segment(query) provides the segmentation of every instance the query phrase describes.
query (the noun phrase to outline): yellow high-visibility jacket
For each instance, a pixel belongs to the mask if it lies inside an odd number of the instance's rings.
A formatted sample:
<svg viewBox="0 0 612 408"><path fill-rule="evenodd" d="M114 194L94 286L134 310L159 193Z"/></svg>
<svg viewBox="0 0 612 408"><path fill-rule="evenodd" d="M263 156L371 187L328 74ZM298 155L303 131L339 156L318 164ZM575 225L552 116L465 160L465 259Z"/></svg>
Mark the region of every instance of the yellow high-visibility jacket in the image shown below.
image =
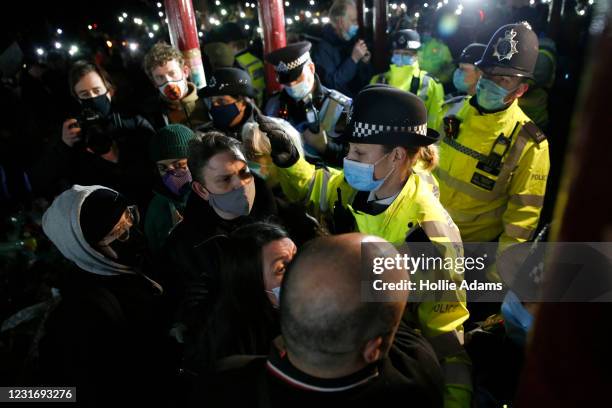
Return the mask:
<svg viewBox="0 0 612 408"><path fill-rule="evenodd" d="M394 244L402 244L410 234L421 227L432 243L439 244L445 256L463 256L461 239L456 226L432 191L433 180L430 174L414 171L397 197L385 211L377 215L370 215L353 209L351 205L357 193L345 180L343 171L331 168L316 168L301 157L295 164L287 168L278 168L280 183L285 194L291 201L304 203L311 214L324 223L330 222L334 204L338 199L338 188L342 197L342 206L350 211L355 218L357 231L381 237ZM414 308L414 320L425 336L430 339L443 365L446 377L445 407L469 407L472 393L470 372L472 367L469 358L457 340L463 324L469 315L466 304L464 291L457 290L455 294L457 302L423 302ZM445 278L459 282L463 279L462 275L453 272Z"/></svg>
<svg viewBox="0 0 612 408"><path fill-rule="evenodd" d="M266 84L265 81L264 65L261 59L258 58L250 52L245 52L235 56L238 63L243 66L251 78L252 84L258 93L257 98L258 105L261 105Z"/></svg>
<svg viewBox="0 0 612 408"><path fill-rule="evenodd" d="M439 167L433 172L439 182L440 200L460 229L463 240L467 242L487 242L499 238L499 252L509 245L529 240L534 235L543 203L550 164L548 143L545 137L523 112L515 101L504 111L493 113L480 113L471 99L447 105L443 113L444 118L454 118L459 127L454 136L445 133L451 129L441 124L443 137L439 147L440 157ZM500 134L511 138L507 150L499 143L494 151L502 156L501 163L492 174L491 167L483 166L483 156L489 157L493 147Z"/></svg>
<svg viewBox="0 0 612 408"><path fill-rule="evenodd" d="M416 61L414 65L400 67L393 64L390 65L390 70L382 74L378 74L373 77L370 84L380 83L384 83L399 89L416 94L425 104L428 114L428 126L433 128L439 114L440 109L444 99L444 90L442 85L425 71L419 68L419 63ZM413 88L413 78L418 78L418 86L415 91Z"/></svg>

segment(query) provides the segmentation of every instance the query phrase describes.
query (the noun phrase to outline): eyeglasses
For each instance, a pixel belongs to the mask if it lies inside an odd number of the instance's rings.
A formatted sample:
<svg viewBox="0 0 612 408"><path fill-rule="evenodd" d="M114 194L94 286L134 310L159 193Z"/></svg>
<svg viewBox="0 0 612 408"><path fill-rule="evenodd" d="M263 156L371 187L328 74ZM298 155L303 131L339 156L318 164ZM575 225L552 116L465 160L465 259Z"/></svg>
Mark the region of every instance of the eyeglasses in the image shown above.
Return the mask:
<svg viewBox="0 0 612 408"><path fill-rule="evenodd" d="M120 218L122 221L125 219L126 222L121 222L122 223L118 225L106 236L109 237L100 242L100 246L108 246L112 242L116 240L123 242L127 241L130 236L130 229L134 226L139 224L140 218L138 209L136 205L128 206L124 212L125 217Z"/></svg>
<svg viewBox="0 0 612 408"><path fill-rule="evenodd" d="M157 164L157 168L160 173L165 173L169 171L174 171L179 169L186 170L188 167L187 160L183 159L181 159L173 162L169 164Z"/></svg>

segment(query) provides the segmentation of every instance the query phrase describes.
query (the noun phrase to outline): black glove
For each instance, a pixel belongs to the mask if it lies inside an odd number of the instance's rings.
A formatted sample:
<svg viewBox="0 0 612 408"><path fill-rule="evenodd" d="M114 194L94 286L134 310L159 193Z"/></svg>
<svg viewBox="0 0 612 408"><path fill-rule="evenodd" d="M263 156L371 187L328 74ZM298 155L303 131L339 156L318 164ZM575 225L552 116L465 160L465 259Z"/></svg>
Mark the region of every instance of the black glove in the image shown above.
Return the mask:
<svg viewBox="0 0 612 408"><path fill-rule="evenodd" d="M342 204L342 196L341 189L337 187L338 199L334 202L333 213L333 233L336 234L355 232L355 220L353 215L349 209L345 208Z"/></svg>
<svg viewBox="0 0 612 408"><path fill-rule="evenodd" d="M274 163L279 167L283 167L284 168L292 166L299 158L299 153L291 138L281 124L269 117L260 114L257 121L258 122L260 130L266 133L271 145L272 150L271 155Z"/></svg>

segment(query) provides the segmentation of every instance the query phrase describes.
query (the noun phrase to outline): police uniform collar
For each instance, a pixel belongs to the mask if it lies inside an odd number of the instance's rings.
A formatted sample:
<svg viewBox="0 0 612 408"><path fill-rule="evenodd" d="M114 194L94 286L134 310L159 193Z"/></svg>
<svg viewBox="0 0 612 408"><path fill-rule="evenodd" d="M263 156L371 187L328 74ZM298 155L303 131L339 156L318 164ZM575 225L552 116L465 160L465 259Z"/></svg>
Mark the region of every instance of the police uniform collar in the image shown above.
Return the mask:
<svg viewBox="0 0 612 408"><path fill-rule="evenodd" d="M269 373L281 381L290 386L302 390L324 392L342 392L362 386L368 383L379 376L378 364L371 364L359 371L344 377L331 379L325 379L312 376L302 371L296 367L290 362L286 350L273 346L267 362L267 369Z"/></svg>
<svg viewBox="0 0 612 408"><path fill-rule="evenodd" d="M314 86L312 94L313 101L315 101L318 103L322 102L322 101L329 92L327 88L323 86L318 75L315 72L314 77Z"/></svg>

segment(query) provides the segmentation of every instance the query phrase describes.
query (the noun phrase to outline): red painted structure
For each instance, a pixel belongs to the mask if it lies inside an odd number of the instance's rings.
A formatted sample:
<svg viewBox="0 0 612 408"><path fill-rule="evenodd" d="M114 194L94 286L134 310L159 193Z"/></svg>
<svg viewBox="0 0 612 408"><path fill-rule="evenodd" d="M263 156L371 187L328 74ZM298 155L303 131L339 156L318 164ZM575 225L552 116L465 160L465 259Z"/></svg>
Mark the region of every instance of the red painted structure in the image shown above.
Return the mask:
<svg viewBox="0 0 612 408"><path fill-rule="evenodd" d="M259 24L263 31L264 54L269 53L279 48L286 46L285 20L284 15L283 0L260 0L258 9L259 13ZM265 63L266 81L267 92L270 94L280 90L281 86L276 79L276 74L272 65Z"/></svg>
<svg viewBox="0 0 612 408"><path fill-rule="evenodd" d="M171 44L182 52L186 63L191 68L190 80L200 89L206 86L206 80L204 72L200 48L198 33L192 0L165 0L165 7L167 15Z"/></svg>

